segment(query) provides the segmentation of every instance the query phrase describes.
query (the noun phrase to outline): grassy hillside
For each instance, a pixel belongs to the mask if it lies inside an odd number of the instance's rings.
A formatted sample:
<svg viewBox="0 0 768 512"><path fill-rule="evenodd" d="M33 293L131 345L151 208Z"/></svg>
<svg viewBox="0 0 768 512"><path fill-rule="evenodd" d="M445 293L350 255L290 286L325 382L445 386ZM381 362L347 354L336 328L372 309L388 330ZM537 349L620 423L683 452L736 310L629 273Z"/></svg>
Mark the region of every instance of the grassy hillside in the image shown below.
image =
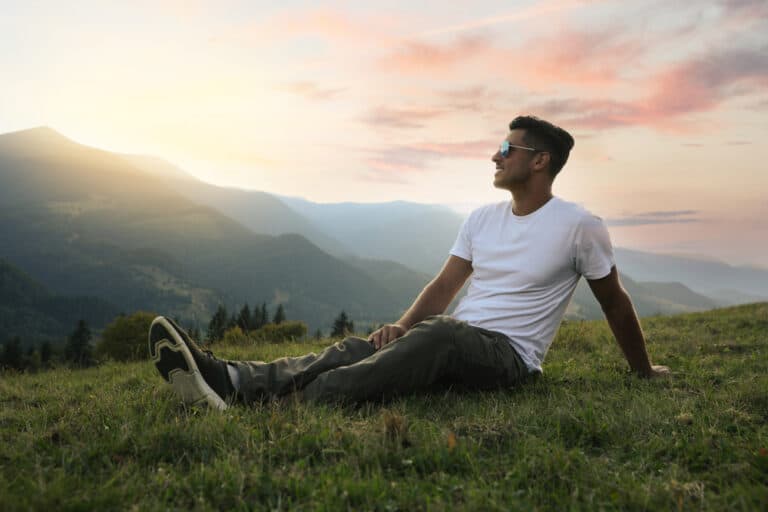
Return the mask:
<svg viewBox="0 0 768 512"><path fill-rule="evenodd" d="M0 501L7 510L137 509L142 510L188 509L463 510L761 510L768 499L768 303L643 321L654 361L671 366L675 375L669 380L644 381L630 376L604 322L568 322L563 326L548 357L544 375L536 381L509 391L463 394L452 392L403 398L390 403L345 408L288 402L251 408L235 407L223 413L182 408L149 363L111 364L84 371L60 370L32 375L4 375L0 383ZM307 351L307 345L266 346L219 350L224 357L265 359Z"/></svg>

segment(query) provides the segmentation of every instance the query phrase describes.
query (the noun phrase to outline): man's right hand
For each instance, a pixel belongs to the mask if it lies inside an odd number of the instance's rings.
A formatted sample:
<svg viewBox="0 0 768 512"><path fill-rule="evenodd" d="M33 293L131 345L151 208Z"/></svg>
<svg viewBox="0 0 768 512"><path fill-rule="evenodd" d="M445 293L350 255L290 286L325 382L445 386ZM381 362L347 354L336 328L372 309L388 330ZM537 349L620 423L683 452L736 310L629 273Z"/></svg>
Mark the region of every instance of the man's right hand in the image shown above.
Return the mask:
<svg viewBox="0 0 768 512"><path fill-rule="evenodd" d="M406 328L399 324L387 324L378 329L369 336L368 341L373 344L376 350L402 336L407 332Z"/></svg>

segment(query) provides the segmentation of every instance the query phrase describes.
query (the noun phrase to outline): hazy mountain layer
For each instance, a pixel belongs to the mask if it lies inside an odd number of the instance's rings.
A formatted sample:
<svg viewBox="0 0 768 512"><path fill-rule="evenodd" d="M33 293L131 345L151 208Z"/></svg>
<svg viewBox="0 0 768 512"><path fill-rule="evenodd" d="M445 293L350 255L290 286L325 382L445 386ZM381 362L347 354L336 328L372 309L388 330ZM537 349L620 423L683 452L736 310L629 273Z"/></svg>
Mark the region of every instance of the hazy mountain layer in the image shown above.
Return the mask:
<svg viewBox="0 0 768 512"><path fill-rule="evenodd" d="M168 182L139 171L122 157L74 143L46 128L0 135L0 233L7 242L0 247L0 255L36 277L57 293L105 296L125 310L146 309L175 314L184 318L206 322L219 299L232 306L244 303L284 303L289 318L303 319L312 326L327 328L340 310L345 309L356 322L391 320L399 314L426 281L427 277L404 268L398 269L407 277L390 280L403 286L383 286L366 272L326 254L304 238L296 235L273 236L258 235L213 209L198 204L179 194Z"/></svg>
<svg viewBox="0 0 768 512"><path fill-rule="evenodd" d="M119 155L79 145L49 129L43 128L0 135L0 233L5 243L0 246L0 257L12 262L58 294L102 296L126 312L141 309L173 314L201 325L207 321L215 305L222 301L230 307L244 303L284 304L290 318L306 320L312 327L328 328L337 312L344 308L358 325L393 320L404 310L445 259L461 223L461 217L446 208L402 202L375 204L318 204L294 198L278 198L267 193L214 187L193 179L179 169L157 158ZM641 314L671 313L715 307L713 301L688 289L691 281L700 283L704 278L689 271L669 272L667 257L617 250L619 268L634 279L666 282L638 283L624 274L623 280ZM568 314L588 318L601 317L600 308L582 282ZM745 291L737 281L729 281L729 296L760 296L764 271L751 268L751 288ZM696 264L729 266L677 258L681 266ZM334 252L335 256L318 248L318 244Z"/></svg>
<svg viewBox="0 0 768 512"><path fill-rule="evenodd" d="M747 301L754 302L768 298L768 270L754 267L738 267L719 262L622 249L616 249L617 264L621 270L639 281L677 281L698 292L711 297L721 305Z"/></svg>

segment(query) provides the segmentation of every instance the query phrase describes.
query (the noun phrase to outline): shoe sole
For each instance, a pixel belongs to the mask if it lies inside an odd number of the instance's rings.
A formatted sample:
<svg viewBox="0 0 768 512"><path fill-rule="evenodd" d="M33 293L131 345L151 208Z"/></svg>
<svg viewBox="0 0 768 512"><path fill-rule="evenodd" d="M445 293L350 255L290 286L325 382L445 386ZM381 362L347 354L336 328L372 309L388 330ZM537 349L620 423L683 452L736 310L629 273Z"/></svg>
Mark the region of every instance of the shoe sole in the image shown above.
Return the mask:
<svg viewBox="0 0 768 512"><path fill-rule="evenodd" d="M189 349L181 336L169 321L163 317L158 317L152 322L149 333L149 345L150 357L160 374L171 386L184 403L195 406L200 405L207 405L218 410L224 410L228 408L226 403L207 383L203 377Z"/></svg>

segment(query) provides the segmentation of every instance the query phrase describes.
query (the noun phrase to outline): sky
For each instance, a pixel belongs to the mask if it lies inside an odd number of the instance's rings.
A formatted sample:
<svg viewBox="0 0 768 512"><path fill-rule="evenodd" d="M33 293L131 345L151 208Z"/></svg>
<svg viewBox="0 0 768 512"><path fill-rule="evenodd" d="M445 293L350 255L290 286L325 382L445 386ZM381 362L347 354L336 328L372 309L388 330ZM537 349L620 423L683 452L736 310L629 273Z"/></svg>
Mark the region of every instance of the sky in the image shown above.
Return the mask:
<svg viewBox="0 0 768 512"><path fill-rule="evenodd" d="M109 150L158 156L211 183L301 197L318 202L379 202L401 200L447 205L463 213L484 203L509 200L509 193L492 188L494 166L490 159L515 116L532 113L572 132L577 144L553 188L555 195L581 204L605 220L615 245L651 251L686 254L738 264L768 265L768 10L766 0L674 1L384 1L348 2L187 0L73 1L0 1L0 133L46 125L81 143Z"/></svg>

